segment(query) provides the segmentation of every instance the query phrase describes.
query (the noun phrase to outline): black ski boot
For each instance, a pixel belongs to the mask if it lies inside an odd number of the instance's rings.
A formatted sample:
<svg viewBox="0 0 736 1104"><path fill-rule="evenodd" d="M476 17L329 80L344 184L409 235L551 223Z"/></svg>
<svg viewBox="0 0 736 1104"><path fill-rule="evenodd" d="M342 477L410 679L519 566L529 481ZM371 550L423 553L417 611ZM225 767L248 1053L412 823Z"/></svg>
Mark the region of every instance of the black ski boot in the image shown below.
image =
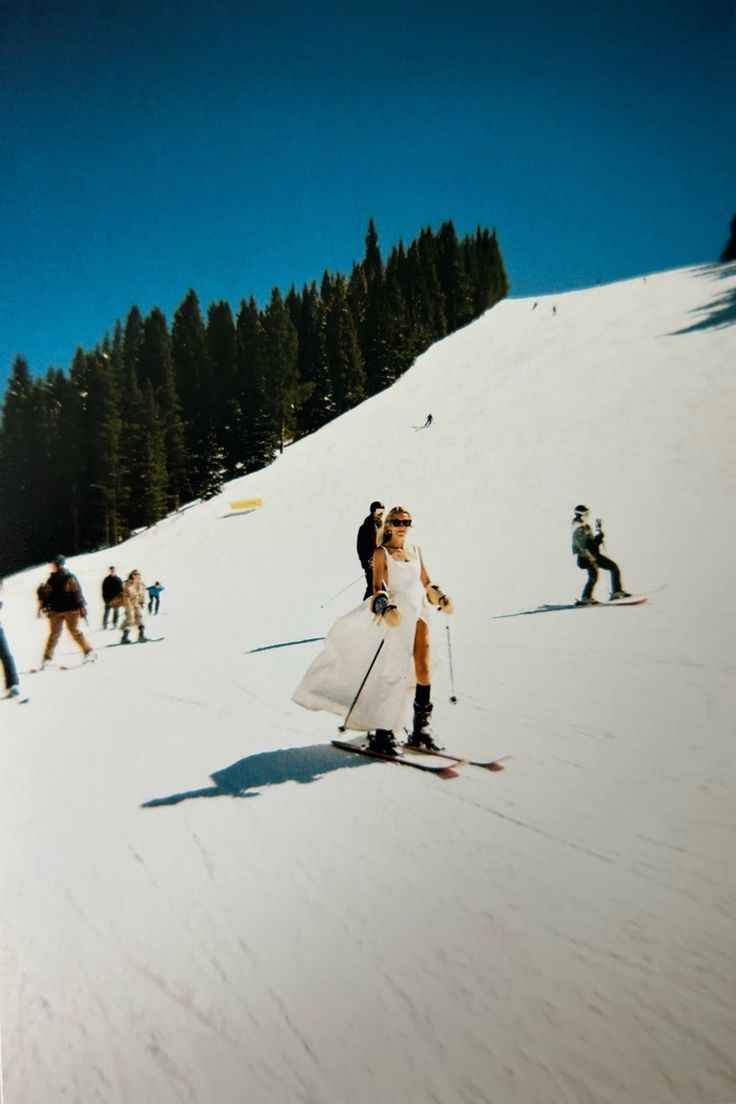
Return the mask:
<svg viewBox="0 0 736 1104"><path fill-rule="evenodd" d="M143 626L139 626L138 642L146 642L147 638L145 635L145 630Z"/></svg>
<svg viewBox="0 0 736 1104"><path fill-rule="evenodd" d="M413 730L405 744L411 748L422 748L433 751L441 751L441 747L435 742L430 726L433 704L420 705L415 699L414 706L414 717Z"/></svg>
<svg viewBox="0 0 736 1104"><path fill-rule="evenodd" d="M395 756L399 755L399 749L393 732L389 730L378 729L368 734L368 745L370 749L384 755Z"/></svg>
<svg viewBox="0 0 736 1104"><path fill-rule="evenodd" d="M120 644L131 644L129 630L125 629L123 632Z"/></svg>

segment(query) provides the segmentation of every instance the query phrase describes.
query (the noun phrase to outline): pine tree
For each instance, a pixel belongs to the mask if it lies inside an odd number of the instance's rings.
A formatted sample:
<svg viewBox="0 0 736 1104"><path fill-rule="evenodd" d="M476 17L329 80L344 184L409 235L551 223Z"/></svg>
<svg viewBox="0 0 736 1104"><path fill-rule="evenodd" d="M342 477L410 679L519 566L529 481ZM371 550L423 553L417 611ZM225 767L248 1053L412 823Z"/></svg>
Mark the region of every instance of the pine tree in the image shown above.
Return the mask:
<svg viewBox="0 0 736 1104"><path fill-rule="evenodd" d="M242 301L236 324L237 346L238 391L241 414L239 439L235 447L239 463L246 472L254 471L272 462L278 439L278 431L271 419L266 404L266 338L260 313L253 297L248 301Z"/></svg>
<svg viewBox="0 0 736 1104"><path fill-rule="evenodd" d="M144 407L142 390L139 381L139 352L143 336L143 320L135 307L129 316L123 331L121 346L116 355L120 362L119 394L121 430L120 439L120 478L119 509L121 520L121 531L123 536L144 524L144 515L141 503L141 490L145 477L146 453ZM136 320L131 327L131 317Z"/></svg>
<svg viewBox="0 0 736 1104"><path fill-rule="evenodd" d="M414 356L419 355L435 341L445 336L448 331L444 299L437 272L436 244L431 230L425 229L409 248L404 269L403 285L410 335Z"/></svg>
<svg viewBox="0 0 736 1104"><path fill-rule="evenodd" d="M332 284L326 304L326 348L336 415L342 413L356 405L365 398L366 386L364 364L348 300L347 285L344 276L338 276Z"/></svg>
<svg viewBox="0 0 736 1104"><path fill-rule="evenodd" d="M62 550L66 554L80 550L84 546L85 528L85 509L86 451L84 447L86 429L85 406L85 393L78 377L84 378L86 368L81 350L75 360L80 370L76 378L74 363L64 391L64 398L59 421L59 448L63 479L67 489L68 523L70 546Z"/></svg>
<svg viewBox="0 0 736 1104"><path fill-rule="evenodd" d="M45 475L44 540L46 550L29 559L47 557L55 552L69 553L78 550L78 539L75 530L76 483L80 477L77 444L81 422L81 401L73 385L60 369L49 369L41 387L44 397L45 423L40 432L46 438L48 446L48 462Z"/></svg>
<svg viewBox="0 0 736 1104"><path fill-rule="evenodd" d="M86 358L89 365L86 405L87 439L89 443L87 474L89 493L87 522L85 526L85 535L91 546L117 544L123 528L120 512L122 419L121 414L120 374L122 367L121 352L117 350L114 361L109 351L100 350Z"/></svg>
<svg viewBox="0 0 736 1104"><path fill-rule="evenodd" d="M402 243L393 250L386 266L382 295L380 299L375 363L377 378L382 388L389 386L410 366L414 358L414 349L407 307L403 292L403 280L406 261Z"/></svg>
<svg viewBox="0 0 736 1104"><path fill-rule="evenodd" d="M143 441L143 476L139 502L142 520L142 524L149 527L165 516L167 507L167 489L169 478L166 467L166 434L163 420L160 415L151 380L147 380L143 387L142 398L142 406L144 430Z"/></svg>
<svg viewBox="0 0 736 1104"><path fill-rule="evenodd" d="M143 382L139 375L139 363L140 351L143 340L143 318L138 307L134 305L129 311L123 331L122 342L122 355L125 380L129 380L134 372L139 385Z"/></svg>
<svg viewBox="0 0 736 1104"><path fill-rule="evenodd" d="M371 218L365 240L365 253L362 267L366 283L366 290L364 314L357 331L364 366L365 390L369 396L383 389L387 384L383 367L383 350L384 339L381 333L384 270L376 228Z"/></svg>
<svg viewBox="0 0 736 1104"><path fill-rule="evenodd" d="M444 297L445 311L449 333L453 332L468 323L473 318L473 310L470 285L464 265L462 250L452 220L447 220L441 227L437 242L437 273Z"/></svg>
<svg viewBox="0 0 736 1104"><path fill-rule="evenodd" d="M183 421L186 458L184 484L188 498L201 497L208 479L206 474L209 464L209 443L215 431L215 419L216 397L206 329L201 315L199 301L194 289L190 289L174 316L171 339L177 391Z"/></svg>
<svg viewBox="0 0 736 1104"><path fill-rule="evenodd" d="M34 445L33 412L33 386L27 361L19 355L14 360L3 406L3 428L0 453L0 468L2 484L2 561L6 572L21 564L24 549L30 542L32 527L30 512L33 503L30 468Z"/></svg>
<svg viewBox="0 0 736 1104"><path fill-rule="evenodd" d="M210 452L214 446L221 454L220 466L224 464L227 472L232 475L236 474L235 464L239 461L237 444L239 440L241 413L238 392L237 369L237 345L235 324L229 304L223 300L210 306L208 311L207 334L208 357L211 366L214 407Z"/></svg>
<svg viewBox="0 0 736 1104"><path fill-rule="evenodd" d="M298 364L300 379L307 388L299 415L298 426L300 435L308 434L317 430L334 416L335 407L327 355L325 309L315 283L304 289L301 308L298 353Z"/></svg>
<svg viewBox="0 0 736 1104"><path fill-rule="evenodd" d="M162 425L165 451L165 465L168 475L167 505L171 508L177 508L185 498L197 497L196 474L197 466L187 452L180 404L175 385L172 345L164 313L155 306L144 321L142 341L139 352L139 375L146 404L146 385L150 384Z"/></svg>
<svg viewBox="0 0 736 1104"><path fill-rule="evenodd" d="M297 333L287 311L279 289L273 288L270 301L263 315L263 327L265 338L266 390L266 404L270 411L272 421L279 429L280 451L283 452L285 442L293 439L297 425L297 419L303 396L299 378L297 361L298 347Z"/></svg>

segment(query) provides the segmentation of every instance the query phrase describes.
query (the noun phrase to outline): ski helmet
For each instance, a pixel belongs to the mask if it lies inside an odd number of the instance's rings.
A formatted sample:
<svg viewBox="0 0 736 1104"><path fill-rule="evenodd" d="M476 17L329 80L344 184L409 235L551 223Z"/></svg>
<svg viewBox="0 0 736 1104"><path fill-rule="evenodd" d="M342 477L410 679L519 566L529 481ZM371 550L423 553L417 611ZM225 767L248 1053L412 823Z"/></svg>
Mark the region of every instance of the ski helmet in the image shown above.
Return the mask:
<svg viewBox="0 0 736 1104"><path fill-rule="evenodd" d="M577 505L574 509L575 514L579 516L583 516L589 514L589 508L584 505Z"/></svg>

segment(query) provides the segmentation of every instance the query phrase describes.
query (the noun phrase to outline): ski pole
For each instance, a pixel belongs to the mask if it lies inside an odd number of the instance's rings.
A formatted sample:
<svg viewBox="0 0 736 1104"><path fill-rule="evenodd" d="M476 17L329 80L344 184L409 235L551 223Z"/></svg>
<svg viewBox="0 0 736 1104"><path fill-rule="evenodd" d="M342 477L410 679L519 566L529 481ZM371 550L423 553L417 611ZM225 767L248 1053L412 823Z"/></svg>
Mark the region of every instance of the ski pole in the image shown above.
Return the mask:
<svg viewBox="0 0 736 1104"><path fill-rule="evenodd" d="M450 629L449 624L446 627L448 652L450 673L451 687L452 692L449 700L452 704L457 702L457 698L455 694L454 678L451 646Z"/></svg>
<svg viewBox="0 0 736 1104"><path fill-rule="evenodd" d="M342 732L346 731L348 721L362 691L385 642L385 637L380 643L364 677L349 709L344 722L338 729Z"/></svg>
<svg viewBox="0 0 736 1104"><path fill-rule="evenodd" d="M319 608L323 608L332 601L343 594L349 589L357 582L365 576L360 575L349 583L348 585L321 604Z"/></svg>

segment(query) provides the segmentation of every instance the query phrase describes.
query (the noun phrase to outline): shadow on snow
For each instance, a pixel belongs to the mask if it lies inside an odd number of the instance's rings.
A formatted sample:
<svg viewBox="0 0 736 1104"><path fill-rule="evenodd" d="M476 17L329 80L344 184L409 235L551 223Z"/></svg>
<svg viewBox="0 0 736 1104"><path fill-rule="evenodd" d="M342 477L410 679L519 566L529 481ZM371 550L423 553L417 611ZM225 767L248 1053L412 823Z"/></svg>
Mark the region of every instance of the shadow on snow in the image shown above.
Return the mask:
<svg viewBox="0 0 736 1104"><path fill-rule="evenodd" d="M709 303L690 312L693 316L700 316L698 320L687 326L673 332L668 336L677 336L702 331L723 328L736 324L736 287L716 297ZM711 277L715 274L720 279L733 276L736 269L736 265L723 265L718 269L708 266L703 270L702 275Z"/></svg>
<svg viewBox="0 0 736 1104"><path fill-rule="evenodd" d="M264 788L288 782L311 783L333 771L368 765L370 759L350 754L328 745L320 744L311 746L282 749L254 754L210 775L215 785L152 799L142 804L143 809L176 804L189 799L227 796L232 797L256 797Z"/></svg>

